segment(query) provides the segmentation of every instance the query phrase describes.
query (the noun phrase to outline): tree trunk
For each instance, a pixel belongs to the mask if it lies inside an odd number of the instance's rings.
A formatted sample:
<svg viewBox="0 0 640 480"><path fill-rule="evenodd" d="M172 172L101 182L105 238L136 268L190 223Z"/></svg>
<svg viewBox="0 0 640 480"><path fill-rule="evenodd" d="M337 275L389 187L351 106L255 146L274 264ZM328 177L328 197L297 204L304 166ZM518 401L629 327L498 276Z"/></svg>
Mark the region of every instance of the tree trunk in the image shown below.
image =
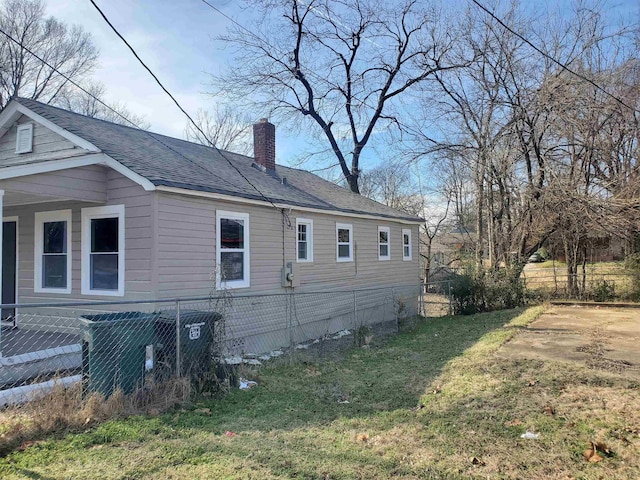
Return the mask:
<svg viewBox="0 0 640 480"><path fill-rule="evenodd" d="M424 276L425 289L428 284L430 280L431 259L432 245L432 238L428 236L428 240L427 247L425 265L425 278Z"/></svg>
<svg viewBox="0 0 640 480"><path fill-rule="evenodd" d="M577 247L568 240L564 239L564 246L567 265L567 292L570 298L578 298L579 294L579 284L577 274L578 261L577 256Z"/></svg>

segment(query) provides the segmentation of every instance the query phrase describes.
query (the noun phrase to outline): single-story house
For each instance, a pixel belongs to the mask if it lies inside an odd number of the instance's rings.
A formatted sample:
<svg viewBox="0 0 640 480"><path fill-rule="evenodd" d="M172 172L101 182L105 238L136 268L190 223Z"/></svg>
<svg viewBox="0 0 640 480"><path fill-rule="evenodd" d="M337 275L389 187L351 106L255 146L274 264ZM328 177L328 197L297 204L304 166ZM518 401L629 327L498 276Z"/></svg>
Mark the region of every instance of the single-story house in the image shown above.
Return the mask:
<svg viewBox="0 0 640 480"><path fill-rule="evenodd" d="M328 291L399 285L418 285L421 279L417 240L422 219L398 211L354 193L303 170L275 165L275 127L264 119L254 126L254 158L88 117L27 99L15 98L0 112L0 208L3 218L2 241L2 304L45 303L102 300L150 300L211 295L217 291L257 294ZM16 313L10 309L3 309L3 319Z"/></svg>

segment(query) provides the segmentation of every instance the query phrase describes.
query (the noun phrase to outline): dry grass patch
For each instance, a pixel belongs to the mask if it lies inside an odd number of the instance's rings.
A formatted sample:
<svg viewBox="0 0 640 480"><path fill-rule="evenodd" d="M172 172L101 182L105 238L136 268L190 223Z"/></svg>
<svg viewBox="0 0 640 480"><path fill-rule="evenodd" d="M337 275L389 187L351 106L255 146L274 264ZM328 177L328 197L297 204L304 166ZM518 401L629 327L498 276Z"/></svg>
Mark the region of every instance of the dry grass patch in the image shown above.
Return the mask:
<svg viewBox="0 0 640 480"><path fill-rule="evenodd" d="M80 383L66 388L61 385L55 386L51 392L41 398L19 406L8 407L0 411L0 455L18 447L23 449L48 435L84 430L91 426L108 420L143 414L156 414L189 400L190 392L190 382L186 379L174 379L160 384L149 383L143 388L126 397L121 390L116 390L108 399L96 392L84 397Z"/></svg>

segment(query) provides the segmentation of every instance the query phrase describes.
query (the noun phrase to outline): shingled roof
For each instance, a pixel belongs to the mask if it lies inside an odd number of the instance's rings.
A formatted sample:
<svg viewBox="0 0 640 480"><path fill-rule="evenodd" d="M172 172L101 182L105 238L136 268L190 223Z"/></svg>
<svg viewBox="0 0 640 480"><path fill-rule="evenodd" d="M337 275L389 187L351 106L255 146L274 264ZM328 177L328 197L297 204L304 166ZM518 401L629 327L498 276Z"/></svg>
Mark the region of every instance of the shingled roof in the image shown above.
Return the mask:
<svg viewBox="0 0 640 480"><path fill-rule="evenodd" d="M352 192L306 171L278 165L274 176L256 167L253 158L142 130L92 118L28 99L18 98L17 102L60 127L95 145L104 153L137 174L149 180L153 185L229 195L254 200L267 200L274 203L338 212L371 215L384 218L421 222L420 218L394 209Z"/></svg>

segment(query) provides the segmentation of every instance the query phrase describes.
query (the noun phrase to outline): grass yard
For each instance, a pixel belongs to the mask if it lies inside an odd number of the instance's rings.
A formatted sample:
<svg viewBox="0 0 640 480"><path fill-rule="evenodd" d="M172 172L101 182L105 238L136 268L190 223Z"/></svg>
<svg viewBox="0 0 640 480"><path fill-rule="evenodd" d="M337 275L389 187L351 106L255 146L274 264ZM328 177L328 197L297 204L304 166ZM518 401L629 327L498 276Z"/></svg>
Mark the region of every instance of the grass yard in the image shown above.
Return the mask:
<svg viewBox="0 0 640 480"><path fill-rule="evenodd" d="M281 478L336 479L434 478L631 479L640 478L640 387L637 381L616 373L586 368L578 364L509 357L496 354L502 345L542 313L542 307L463 317L447 317L426 321L415 329L368 348L354 349L330 360L268 367L260 370L259 386L249 391L235 391L223 399L201 402L188 411L176 411L152 417L136 417L111 421L77 434L66 434L29 444L0 460L0 479L274 479ZM612 453L599 452L602 461L590 463L582 456L592 441L605 443ZM539 434L537 439L520 438L527 430Z"/></svg>

